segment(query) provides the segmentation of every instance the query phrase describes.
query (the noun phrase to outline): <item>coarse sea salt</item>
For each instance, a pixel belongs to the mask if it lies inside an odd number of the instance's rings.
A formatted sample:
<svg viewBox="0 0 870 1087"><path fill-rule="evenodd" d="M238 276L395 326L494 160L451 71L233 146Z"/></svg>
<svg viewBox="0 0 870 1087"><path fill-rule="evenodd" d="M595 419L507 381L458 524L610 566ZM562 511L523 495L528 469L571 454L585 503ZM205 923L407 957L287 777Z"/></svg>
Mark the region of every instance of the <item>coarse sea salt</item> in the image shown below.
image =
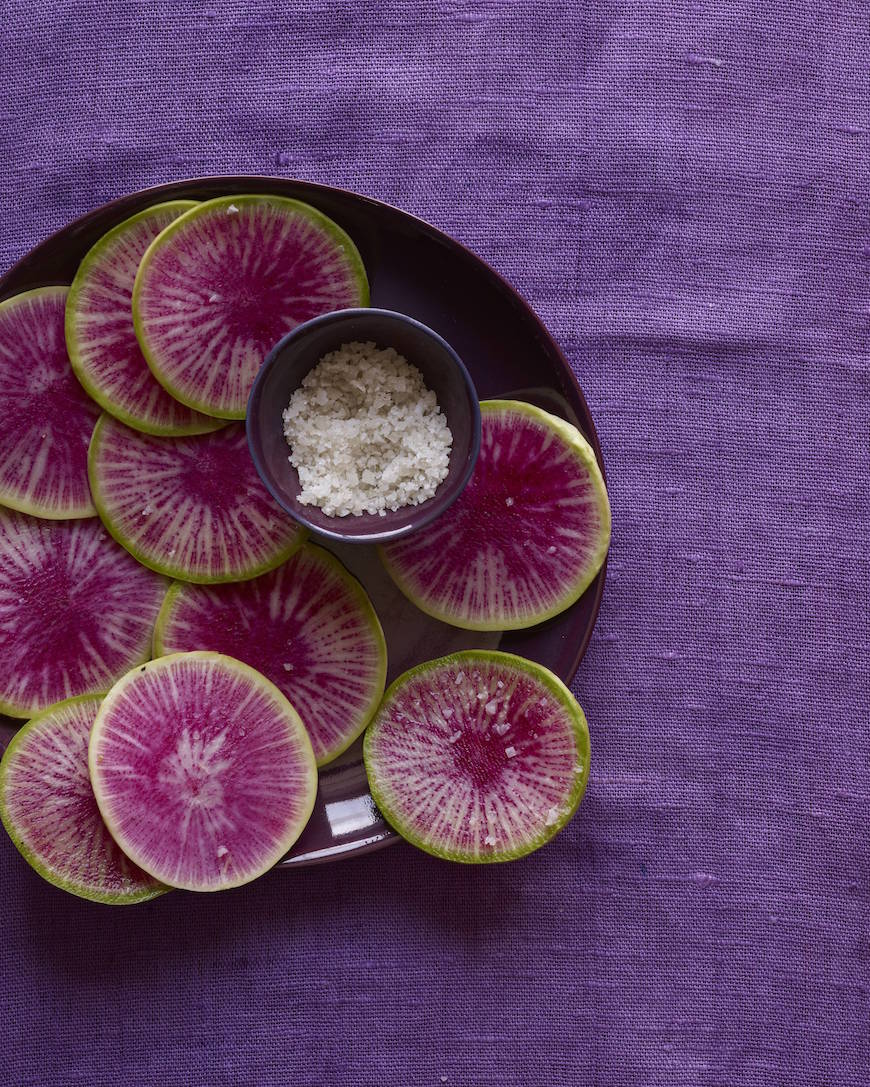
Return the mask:
<svg viewBox="0 0 870 1087"><path fill-rule="evenodd" d="M393 348L380 348L372 342L353 341L325 355L305 377L283 413L284 435L291 449L290 462L297 470L302 488L298 497L301 504L318 506L328 516L380 514L431 499L448 472L453 437L433 391L425 386L421 372Z"/></svg>

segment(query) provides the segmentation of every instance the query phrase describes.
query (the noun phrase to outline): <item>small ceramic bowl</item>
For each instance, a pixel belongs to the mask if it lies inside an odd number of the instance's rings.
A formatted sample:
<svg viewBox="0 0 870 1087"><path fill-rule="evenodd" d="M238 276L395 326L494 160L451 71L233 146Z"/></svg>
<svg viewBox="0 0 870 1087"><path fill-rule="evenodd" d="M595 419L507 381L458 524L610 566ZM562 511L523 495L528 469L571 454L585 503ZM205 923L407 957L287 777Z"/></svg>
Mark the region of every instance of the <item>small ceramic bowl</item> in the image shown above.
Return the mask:
<svg viewBox="0 0 870 1087"><path fill-rule="evenodd" d="M461 359L444 339L421 323L400 313L379 309L361 308L336 311L305 322L282 339L270 352L253 385L247 408L247 439L256 468L271 494L293 518L319 535L346 542L383 543L415 532L445 511L463 490L472 472L480 447L481 417L476 389ZM453 437L448 472L433 497L421 503L379 514L329 516L316 506L300 504L298 497L301 489L297 471L289 462L290 450L283 432L282 412L302 380L325 354L351 341L374 341L380 348L392 347L420 370L426 386L435 392L439 407L445 415Z"/></svg>

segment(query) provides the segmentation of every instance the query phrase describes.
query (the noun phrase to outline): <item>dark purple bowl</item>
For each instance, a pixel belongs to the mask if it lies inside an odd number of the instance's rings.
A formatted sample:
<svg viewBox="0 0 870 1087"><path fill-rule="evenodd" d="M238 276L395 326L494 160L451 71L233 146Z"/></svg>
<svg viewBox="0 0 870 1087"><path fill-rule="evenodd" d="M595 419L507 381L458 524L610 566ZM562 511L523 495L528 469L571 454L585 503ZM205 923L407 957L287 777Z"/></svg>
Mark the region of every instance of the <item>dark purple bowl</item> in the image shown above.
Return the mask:
<svg viewBox="0 0 870 1087"><path fill-rule="evenodd" d="M249 397L246 422L249 447L259 475L278 503L297 521L318 534L341 542L382 543L417 531L445 511L463 490L472 472L480 449L481 417L477 394L471 377L457 354L443 338L420 322L401 313L380 309L358 308L332 312L305 322L282 339L271 351L257 377ZM421 372L425 385L435 393L453 436L448 472L433 497L419 504L379 514L329 516L316 506L299 503L301 487L297 471L289 462L289 448L283 433L282 413L295 390L323 355L351 341L374 341L380 348L393 347Z"/></svg>

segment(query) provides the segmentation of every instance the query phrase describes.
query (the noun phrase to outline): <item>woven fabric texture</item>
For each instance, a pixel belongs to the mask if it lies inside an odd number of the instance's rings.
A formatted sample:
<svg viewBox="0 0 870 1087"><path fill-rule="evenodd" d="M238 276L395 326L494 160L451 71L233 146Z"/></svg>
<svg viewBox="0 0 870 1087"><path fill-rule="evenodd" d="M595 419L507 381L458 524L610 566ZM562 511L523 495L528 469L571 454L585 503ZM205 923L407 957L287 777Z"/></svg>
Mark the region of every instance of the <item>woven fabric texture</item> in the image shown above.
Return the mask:
<svg viewBox="0 0 870 1087"><path fill-rule="evenodd" d="M614 516L612 555L600 621L574 686L591 722L594 769L579 816L551 846L521 863L476 870L443 864L405 847L322 868L272 874L250 887L212 897L173 894L142 907L115 911L67 897L32 874L7 840L0 842L3 930L0 1081L9 1087L505 1087L865 1087L870 1080L870 746L868 668L870 497L870 28L865 0L696 0L382 1L6 0L0 24L0 260L3 270L53 230L110 198L156 183L215 172L273 174L339 185L391 202L436 224L492 263L532 304L569 356L591 405L607 464Z"/></svg>

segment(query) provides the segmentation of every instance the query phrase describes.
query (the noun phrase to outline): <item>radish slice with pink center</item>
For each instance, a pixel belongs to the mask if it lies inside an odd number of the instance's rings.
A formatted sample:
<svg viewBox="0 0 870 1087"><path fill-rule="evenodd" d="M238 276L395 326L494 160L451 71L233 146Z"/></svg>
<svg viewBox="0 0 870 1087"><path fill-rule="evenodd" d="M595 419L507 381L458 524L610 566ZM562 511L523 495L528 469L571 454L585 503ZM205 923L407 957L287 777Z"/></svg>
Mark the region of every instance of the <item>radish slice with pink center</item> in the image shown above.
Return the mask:
<svg viewBox="0 0 870 1087"><path fill-rule="evenodd" d="M262 484L249 453L243 424L234 424L208 434L176 438L161 438L132 430L105 414L94 429L89 458L91 487L101 519L118 542L146 566L173 577L198 582L234 581L254 577L280 564L301 544L305 531L283 512Z"/></svg>
<svg viewBox="0 0 870 1087"><path fill-rule="evenodd" d="M334 557L318 547L305 545L274 571L247 582L213 586L176 583L168 593L155 629L154 656L207 648L245 661L266 675L292 702L308 731L319 766L339 756L362 732L374 713L383 694L388 660L382 627L363 588Z"/></svg>
<svg viewBox="0 0 870 1087"><path fill-rule="evenodd" d="M117 846L100 816L90 781L88 767L88 740L101 700L88 697L63 701L31 720L12 739L0 763L0 816L15 846L35 870L49 882L79 897L120 906L152 899L168 889L132 863Z"/></svg>
<svg viewBox="0 0 870 1087"><path fill-rule="evenodd" d="M160 232L178 217L195 206L196 202L183 200L152 206L121 223L101 238L84 257L71 286L66 308L66 339L72 366L81 384L100 406L130 426L153 434L172 435L201 433L216 429L222 422L193 411L170 396L149 371L136 337L131 306L133 285L143 253Z"/></svg>
<svg viewBox="0 0 870 1087"><path fill-rule="evenodd" d="M88 484L87 449L100 410L77 381L70 364L64 334L64 318L68 287L45 287L18 294L0 304L0 504L41 518L58 519L96 516Z"/></svg>
<svg viewBox="0 0 870 1087"><path fill-rule="evenodd" d="M583 594L603 564L610 540L610 511L605 485L592 448L575 427L536 407L519 401L483 401L481 452L468 486L452 506L424 531L382 547L384 565L401 591L424 612L455 626L478 630L517 629L537 624L567 609Z"/></svg>
<svg viewBox="0 0 870 1087"><path fill-rule="evenodd" d="M89 759L91 780L102 817L124 853L161 883L197 891L219 890L249 882L276 864L295 842L311 815L316 794L317 774L312 747L299 716L281 692L263 676L240 661L214 653L199 652L161 657L117 682L103 702L91 732Z"/></svg>
<svg viewBox="0 0 870 1087"><path fill-rule="evenodd" d="M162 576L141 566L112 539L98 520L47 521L0 509L0 712L26 718L57 702L78 695L103 693L132 667L150 657L153 628L168 585Z"/></svg>
<svg viewBox="0 0 870 1087"><path fill-rule="evenodd" d="M139 342L152 373L174 398L203 413L224 418L244 418L248 396L255 377L271 347L301 323L332 310L367 305L369 295L365 269L352 239L334 222L315 209L298 201L270 195L242 195L205 201L175 221L157 237L143 257L133 291L133 313Z"/></svg>
<svg viewBox="0 0 870 1087"><path fill-rule="evenodd" d="M384 816L401 835L420 848L441 858L470 863L512 860L527 854L549 841L570 819L582 799L589 773L589 737L584 713L564 684L548 670L524 658L494 651L470 650L425 663L401 675L389 689L364 738L364 758L372 795Z"/></svg>

